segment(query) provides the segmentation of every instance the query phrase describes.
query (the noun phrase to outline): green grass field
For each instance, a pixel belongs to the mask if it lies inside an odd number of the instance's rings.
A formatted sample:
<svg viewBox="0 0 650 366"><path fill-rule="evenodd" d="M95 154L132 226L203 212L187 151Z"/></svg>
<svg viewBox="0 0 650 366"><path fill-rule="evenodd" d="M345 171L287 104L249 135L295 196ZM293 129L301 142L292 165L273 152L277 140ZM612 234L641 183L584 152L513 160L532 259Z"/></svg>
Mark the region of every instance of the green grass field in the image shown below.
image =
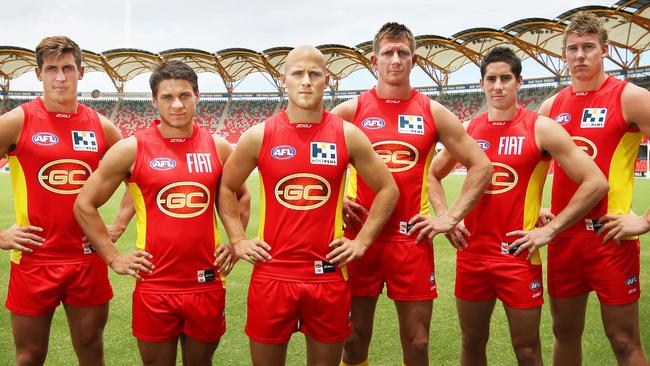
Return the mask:
<svg viewBox="0 0 650 366"><path fill-rule="evenodd" d="M460 334L453 293L454 283L455 254L443 236L435 238L436 263L439 297L434 303L430 342L430 357L432 365L459 365L460 345ZM245 262L239 262L228 279L227 312L228 331L221 342L214 359L216 365L250 365L247 337L243 331L246 315L246 298L251 266ZM110 314L105 333L105 352L107 365L134 365L140 363L136 343L130 330L132 278L111 273L111 279L115 295L110 306ZM370 352L370 360L373 365L401 365L401 357L396 314L392 302L382 295L377 308L374 336ZM591 294L583 343L585 365L615 365L615 360L602 328L596 296ZM491 337L488 347L488 357L490 365L512 365L517 363L511 348L505 315L501 306L496 306L492 321ZM50 340L50 346L47 364L52 365L76 364L76 359L71 345L64 313L59 306L54 317ZM642 294L640 306L642 338L646 352L650 352L650 288L650 236L642 238L641 251L641 279ZM0 314L0 365L14 364L14 349L9 312L3 305ZM0 174L0 228L6 228L14 222L13 204L8 174ZM543 308L541 329L543 356L547 364L551 363L552 334L548 302ZM637 179L635 189L634 211L641 212L650 204L650 180ZM298 333L292 338L288 353L287 365L304 365L304 337ZM249 180L249 187L252 193L252 215L248 232L250 237L256 234L258 219L258 180L254 177ZM9 253L2 253L3 258L0 262L0 287L4 302L9 274ZM118 243L121 252L134 249L135 230L132 224ZM462 176L451 176L444 181L450 199L455 199L460 188ZM104 218L111 221L117 209L120 195L116 194L103 209ZM548 191L544 203L548 206Z"/></svg>

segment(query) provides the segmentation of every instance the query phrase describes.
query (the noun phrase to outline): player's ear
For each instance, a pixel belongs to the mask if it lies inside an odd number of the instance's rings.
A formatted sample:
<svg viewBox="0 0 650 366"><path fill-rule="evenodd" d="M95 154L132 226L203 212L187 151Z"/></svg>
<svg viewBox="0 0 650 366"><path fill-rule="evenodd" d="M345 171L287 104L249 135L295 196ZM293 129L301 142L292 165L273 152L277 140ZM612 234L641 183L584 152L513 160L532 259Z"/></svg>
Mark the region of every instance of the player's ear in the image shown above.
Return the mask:
<svg viewBox="0 0 650 366"><path fill-rule="evenodd" d="M325 82L324 87L323 85L324 90L329 86L330 80L330 75L329 73L325 73Z"/></svg>
<svg viewBox="0 0 650 366"><path fill-rule="evenodd" d="M280 76L279 81L280 79L281 85L282 87L286 89L286 75L287 74L283 73Z"/></svg>
<svg viewBox="0 0 650 366"><path fill-rule="evenodd" d="M412 64L411 68L414 68L416 65L418 56L415 54L413 54L412 59Z"/></svg>
<svg viewBox="0 0 650 366"><path fill-rule="evenodd" d="M35 70L36 75L38 80L41 81L42 81L42 70L40 68L36 67Z"/></svg>
<svg viewBox="0 0 650 366"><path fill-rule="evenodd" d="M85 68L83 66L79 68L79 80L82 80L85 72Z"/></svg>

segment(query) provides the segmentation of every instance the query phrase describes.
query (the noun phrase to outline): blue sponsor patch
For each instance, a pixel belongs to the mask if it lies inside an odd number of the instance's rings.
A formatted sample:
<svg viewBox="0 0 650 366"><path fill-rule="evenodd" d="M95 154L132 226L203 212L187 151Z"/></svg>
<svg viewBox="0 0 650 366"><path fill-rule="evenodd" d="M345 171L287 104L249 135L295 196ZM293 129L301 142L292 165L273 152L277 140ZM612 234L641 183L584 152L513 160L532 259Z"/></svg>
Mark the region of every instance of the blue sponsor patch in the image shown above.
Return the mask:
<svg viewBox="0 0 650 366"><path fill-rule="evenodd" d="M50 146L54 145L59 142L59 139L55 134L47 132L38 132L32 136L32 141L36 144L44 146Z"/></svg>
<svg viewBox="0 0 650 366"><path fill-rule="evenodd" d="M571 121L571 114L569 113L562 113L555 117L555 121L559 123L560 125L564 125Z"/></svg>
<svg viewBox="0 0 650 366"><path fill-rule="evenodd" d="M362 127L367 129L374 130L383 128L385 126L385 122L383 119L376 117L371 117L363 120L361 124Z"/></svg>
<svg viewBox="0 0 650 366"><path fill-rule="evenodd" d="M279 160L286 160L291 158L295 156L296 152L295 148L289 145L281 145L272 148L271 153L272 157Z"/></svg>
<svg viewBox="0 0 650 366"><path fill-rule="evenodd" d="M176 161L170 158L157 158L150 161L150 167L155 170L160 170L162 171L169 170L173 169L176 165Z"/></svg>

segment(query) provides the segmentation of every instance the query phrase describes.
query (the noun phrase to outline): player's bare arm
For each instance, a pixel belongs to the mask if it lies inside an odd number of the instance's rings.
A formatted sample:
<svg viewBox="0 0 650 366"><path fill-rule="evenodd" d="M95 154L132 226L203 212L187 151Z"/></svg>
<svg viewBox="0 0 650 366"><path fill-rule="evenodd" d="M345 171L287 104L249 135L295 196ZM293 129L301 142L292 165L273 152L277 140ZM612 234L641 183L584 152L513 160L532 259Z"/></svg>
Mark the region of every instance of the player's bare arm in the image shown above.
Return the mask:
<svg viewBox="0 0 650 366"><path fill-rule="evenodd" d="M624 120L631 126L639 128L646 137L650 136L650 91L630 83L624 89L621 97L622 101ZM612 214L607 214L598 221L607 223L598 231L598 235L606 234L603 238L604 243L613 238L617 241L617 242L626 237L643 234L650 231L650 206L643 216L639 216L632 212L626 215Z"/></svg>
<svg viewBox="0 0 650 366"><path fill-rule="evenodd" d="M530 231L517 230L506 234L508 236L522 236L510 244L510 249L520 246L514 254L518 255L527 249L529 260L540 247L545 245L560 233L586 214L609 190L609 186L605 177L593 160L577 147L567 132L559 124L547 117L539 116L535 125L535 137L541 152L546 152L562 166L572 166L565 170L570 179L579 185L579 186L566 207L545 225Z"/></svg>
<svg viewBox="0 0 650 366"><path fill-rule="evenodd" d="M456 116L438 103L431 101L431 109L441 141L453 159L467 167L467 175L464 181L459 197L443 215L434 217L419 215L414 216L409 222L414 225L409 231L410 235L418 231L417 243L426 236L430 241L437 233L445 233L454 228L478 202L490 180L493 170L489 160L474 140L469 137Z"/></svg>
<svg viewBox="0 0 650 366"><path fill-rule="evenodd" d="M265 262L271 259L269 252L272 248L266 243L257 239L247 240L245 231L240 218L239 204L237 198L237 192L257 165L257 157L260 150L264 132L264 122L249 129L240 137L237 148L229 157L224 167L220 185L218 211L234 253L237 258L245 260L253 264L260 262Z"/></svg>
<svg viewBox="0 0 650 366"><path fill-rule="evenodd" d="M229 250L231 247L227 245L219 245L215 251L215 266L216 264L222 274L227 275L233 267L237 259L231 251ZM250 194L245 183L237 190L236 194L242 227L243 227L245 231L249 221L250 211ZM231 145L224 139L214 134L213 137L222 167L226 163L233 151ZM221 189L221 181L217 185L216 189L217 195Z"/></svg>
<svg viewBox="0 0 650 366"><path fill-rule="evenodd" d="M21 226L13 225L5 230L0 230L0 249L10 250L14 249L26 252L33 252L33 248L40 247L45 239L37 234L42 231L42 228L34 226ZM0 116L0 158L13 150L19 141L24 121L24 113L22 107L18 107Z"/></svg>
<svg viewBox="0 0 650 366"><path fill-rule="evenodd" d="M539 213L537 222L536 226L541 227L547 224L555 217L549 208L541 208ZM554 95L543 102L538 111L538 114L543 115L541 116L549 117L552 106L555 99L556 95Z"/></svg>
<svg viewBox="0 0 650 366"><path fill-rule="evenodd" d="M343 204L343 221L346 226L358 231L363 224L363 218L367 217L368 213L367 209L345 196ZM356 113L358 102L356 98L353 98L336 106L331 112L346 121L352 121Z"/></svg>
<svg viewBox="0 0 650 366"><path fill-rule="evenodd" d="M126 188L120 203L119 210L111 224L107 225L109 236L113 242L116 242L121 236L126 229L135 212L134 204L132 198L127 189ZM104 115L99 115L99 118L102 126L108 149L123 138L118 128L108 119Z"/></svg>
<svg viewBox="0 0 650 366"><path fill-rule="evenodd" d="M378 156L372 148L369 140L360 130L350 123L345 122L344 131L350 162L368 185L374 191L376 195L368 213L368 217L354 240L345 238L333 240L330 246L333 250L327 255L328 260L339 265L344 265L362 256L387 222L394 209L399 197L399 192L393 178L382 159Z"/></svg>
<svg viewBox="0 0 650 366"><path fill-rule="evenodd" d="M91 175L79 194L75 203L74 210L75 217L86 235L97 252L109 266L118 274L128 274L139 280L143 280L138 271L152 272L153 266L150 261L151 255L145 251L137 250L126 255L122 255L111 240L107 229L97 209L110 198L122 181L128 178L134 164L137 151L137 143L134 136L117 143L107 152L96 171Z"/></svg>
<svg viewBox="0 0 650 366"><path fill-rule="evenodd" d="M448 210L445 192L441 182L453 169L457 162L445 148L441 152L436 155L432 161L428 174L428 192L429 200L437 216L444 215ZM448 231L445 235L451 244L458 250L462 250L468 246L465 237L470 235L469 231L465 228L462 219L453 230ZM465 131L469 124L469 120L462 124Z"/></svg>

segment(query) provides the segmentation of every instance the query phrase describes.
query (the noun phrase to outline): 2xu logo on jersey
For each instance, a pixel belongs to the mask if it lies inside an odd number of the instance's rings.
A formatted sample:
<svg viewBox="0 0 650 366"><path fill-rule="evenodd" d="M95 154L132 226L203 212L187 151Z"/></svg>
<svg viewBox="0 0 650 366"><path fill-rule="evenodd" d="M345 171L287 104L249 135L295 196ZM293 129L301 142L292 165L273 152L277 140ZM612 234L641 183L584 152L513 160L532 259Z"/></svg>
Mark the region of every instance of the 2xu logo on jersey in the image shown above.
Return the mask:
<svg viewBox="0 0 650 366"><path fill-rule="evenodd" d="M205 185L195 182L186 182L178 182L170 184L161 189L157 195L156 200L157 207L166 215L177 218L190 218L198 216L206 211L210 203L210 193Z"/></svg>
<svg viewBox="0 0 650 366"><path fill-rule="evenodd" d="M39 184L51 192L59 194L77 194L83 186L88 178L91 174L92 170L88 164L82 161L73 159L59 159L46 164L39 170L37 177Z"/></svg>
<svg viewBox="0 0 650 366"><path fill-rule="evenodd" d="M402 172L411 169L417 163L419 155L418 150L413 145L399 141L390 140L388 141L375 142L372 146L375 151L382 159L386 164L390 172Z"/></svg>
<svg viewBox="0 0 650 366"><path fill-rule="evenodd" d="M296 210L309 210L318 208L325 204L331 195L331 186L327 180L315 174L299 173L287 176L278 181L274 189L274 193L277 201L282 205L288 208Z"/></svg>

